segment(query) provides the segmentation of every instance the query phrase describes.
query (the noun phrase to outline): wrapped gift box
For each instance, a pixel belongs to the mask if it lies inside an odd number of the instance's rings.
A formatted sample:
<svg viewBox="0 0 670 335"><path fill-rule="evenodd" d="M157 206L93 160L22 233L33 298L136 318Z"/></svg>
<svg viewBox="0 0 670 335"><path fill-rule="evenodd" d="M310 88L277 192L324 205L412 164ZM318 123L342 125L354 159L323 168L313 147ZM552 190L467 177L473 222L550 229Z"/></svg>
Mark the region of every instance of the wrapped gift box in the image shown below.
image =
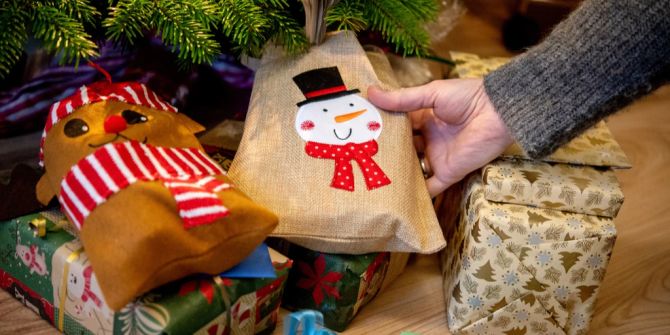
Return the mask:
<svg viewBox="0 0 670 335"><path fill-rule="evenodd" d="M452 75L459 78L479 78L503 65L509 61L509 58L505 57L498 57L480 58L478 55L464 52L451 51L450 54L452 61L456 64L452 71Z"/></svg>
<svg viewBox="0 0 670 335"><path fill-rule="evenodd" d="M587 332L599 286L603 278L616 237L616 230L612 221L621 207L624 198L612 168L630 168L630 162L603 121L593 127L541 160L530 160L518 144L511 145L498 159L487 165L464 183L464 192L452 188L447 201L461 204L457 210L445 204L441 216L448 247L442 254L443 275L449 327L455 334L583 334ZM454 73L459 77L475 78L483 76L507 62L505 58L484 59L472 54L451 53L457 65Z"/></svg>
<svg viewBox="0 0 670 335"><path fill-rule="evenodd" d="M447 232L448 247L442 254L442 260L449 329L456 334L540 333L553 334L586 334L600 284L604 275L616 237L616 230L610 218L508 204L493 203L487 200L480 175L475 175L466 183L460 218Z"/></svg>
<svg viewBox="0 0 670 335"><path fill-rule="evenodd" d="M361 308L371 301L374 297L391 283L403 271L409 257L408 253L392 253L386 252L357 255L333 254L328 254L310 250L284 241L279 242L275 240L274 246L288 255L294 262L294 267L290 270L282 302L282 307L291 310L311 309L320 311L324 315L325 327L343 332Z"/></svg>
<svg viewBox="0 0 670 335"><path fill-rule="evenodd" d="M630 161L614 138L604 121L600 121L594 127L590 128L583 133L566 144L560 147L552 154L542 159L543 162L564 163L579 165L619 168L631 168ZM513 144L501 155L504 157L530 159L518 144Z"/></svg>
<svg viewBox="0 0 670 335"><path fill-rule="evenodd" d="M106 305L81 244L68 230L69 224L58 211L50 211L25 216L0 223L0 285L13 296L63 332L69 334L91 333L100 334L189 334L193 333L212 334L244 334L271 333L275 326L280 302L291 261L277 252L270 250L277 278L267 279L232 279L215 276L200 276L190 277L161 287L143 296L116 313L112 312Z"/></svg>
<svg viewBox="0 0 670 335"><path fill-rule="evenodd" d="M610 217L615 217L624 201L624 197L614 173L608 169L597 169L592 167L529 161L499 159L483 167L483 181L486 200L533 206L543 208Z"/></svg>

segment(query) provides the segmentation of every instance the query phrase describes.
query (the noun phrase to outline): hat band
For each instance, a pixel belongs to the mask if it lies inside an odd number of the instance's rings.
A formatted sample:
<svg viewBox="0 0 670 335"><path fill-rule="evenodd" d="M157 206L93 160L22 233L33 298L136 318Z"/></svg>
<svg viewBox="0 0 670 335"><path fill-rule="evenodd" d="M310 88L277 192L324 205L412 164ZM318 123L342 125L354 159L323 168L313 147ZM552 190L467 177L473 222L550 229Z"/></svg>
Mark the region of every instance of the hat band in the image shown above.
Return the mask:
<svg viewBox="0 0 670 335"><path fill-rule="evenodd" d="M344 91L346 91L346 86L344 85L339 85L341 86L336 86L318 90L314 91L308 92L304 94L306 98L313 98L329 94L336 93Z"/></svg>

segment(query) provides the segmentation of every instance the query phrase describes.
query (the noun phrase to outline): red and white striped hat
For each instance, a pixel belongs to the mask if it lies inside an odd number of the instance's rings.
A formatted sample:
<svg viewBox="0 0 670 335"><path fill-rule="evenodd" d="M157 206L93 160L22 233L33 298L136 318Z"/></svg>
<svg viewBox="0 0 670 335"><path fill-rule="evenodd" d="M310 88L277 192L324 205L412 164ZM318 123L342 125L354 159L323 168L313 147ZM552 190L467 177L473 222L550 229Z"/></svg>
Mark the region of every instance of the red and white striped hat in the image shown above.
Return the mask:
<svg viewBox="0 0 670 335"><path fill-rule="evenodd" d="M53 104L48 115L45 127L41 137L39 159L40 157L40 166L44 165L44 155L43 148L46 136L53 126L65 117L73 112L79 107L101 101L110 100L115 100L165 111L173 112L177 113L177 108L162 100L152 91L143 84L135 82L110 83L112 78L108 77L108 81L102 81L94 83L88 86L83 86L76 92L72 95L64 99Z"/></svg>

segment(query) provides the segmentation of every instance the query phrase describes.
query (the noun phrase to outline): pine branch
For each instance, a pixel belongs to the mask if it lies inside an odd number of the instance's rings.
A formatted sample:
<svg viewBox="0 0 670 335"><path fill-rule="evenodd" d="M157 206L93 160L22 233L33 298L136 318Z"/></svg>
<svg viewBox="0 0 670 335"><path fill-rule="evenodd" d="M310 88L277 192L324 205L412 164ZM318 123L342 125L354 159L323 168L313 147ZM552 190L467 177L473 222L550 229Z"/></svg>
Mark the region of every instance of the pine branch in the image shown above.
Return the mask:
<svg viewBox="0 0 670 335"><path fill-rule="evenodd" d="M25 24L28 18L25 11L23 11L17 0L4 2L0 8L0 78L4 78L9 73L20 57L27 39L27 34Z"/></svg>
<svg viewBox="0 0 670 335"><path fill-rule="evenodd" d="M308 50L309 46L303 27L299 25L297 21L291 17L287 11L277 8L272 9L266 9L266 15L271 19L271 27L269 39L273 40L277 45L282 45L285 51L290 55L298 54Z"/></svg>
<svg viewBox="0 0 670 335"><path fill-rule="evenodd" d="M365 15L369 18L370 28L381 32L383 37L389 42L396 46L396 51L402 50L403 55L426 55L429 44L429 37L423 26L426 22L421 22L416 19L422 12L413 12L399 0L369 0L365 2Z"/></svg>
<svg viewBox="0 0 670 335"><path fill-rule="evenodd" d="M60 9L70 17L77 20L77 21L92 25L96 23L96 17L100 17L100 14L95 7L90 5L87 0L62 0L60 1L55 1L56 7Z"/></svg>
<svg viewBox="0 0 670 335"><path fill-rule="evenodd" d="M82 23L77 21L58 9L45 4L37 3L34 9L33 24L32 30L35 37L41 41L43 46L47 51L56 53L61 56L59 61L61 64L74 61L76 67L81 59L98 56L96 44L91 41L91 37L84 29Z"/></svg>
<svg viewBox="0 0 670 335"><path fill-rule="evenodd" d="M160 34L163 42L171 47L173 52L178 50L178 56L180 60L188 60L195 64L211 63L220 52L220 45L215 40L208 27L200 21L195 18L189 7L181 5L179 1L171 1L163 0L155 3L156 10L150 21ZM208 22L214 22L215 18L213 16L208 18Z"/></svg>
<svg viewBox="0 0 670 335"><path fill-rule="evenodd" d="M437 2L434 0L414 0L412 1L402 1L401 3L407 10L407 14L412 16L419 20L418 24L424 24L428 21L432 21L436 18L438 11Z"/></svg>
<svg viewBox="0 0 670 335"><path fill-rule="evenodd" d="M143 36L144 30L148 29L150 20L154 13L153 1L141 0L121 0L116 2L116 6L111 6L109 10L109 16L103 21L103 25L107 30L107 35L110 40L117 41L124 40L131 45L138 37Z"/></svg>
<svg viewBox="0 0 670 335"><path fill-rule="evenodd" d="M252 0L223 0L219 2L221 13L222 33L229 38L239 51L255 56L259 55L267 39L265 30L270 26L270 22L262 8Z"/></svg>
<svg viewBox="0 0 670 335"><path fill-rule="evenodd" d="M208 0L191 0L187 1L179 1L173 2L173 5L179 6L185 13L189 13L194 20L199 22L208 29L212 29L216 27L220 18L219 8L216 4Z"/></svg>
<svg viewBox="0 0 670 335"><path fill-rule="evenodd" d="M284 47L289 54L296 54L307 50L309 46L302 27L288 12L289 5L286 0L220 0L222 31L231 41L235 45L234 50L240 53L244 53L254 57L260 57L264 46L271 40Z"/></svg>
<svg viewBox="0 0 670 335"><path fill-rule="evenodd" d="M344 0L339 2L327 12L325 20L327 25L329 26L337 24L336 30L350 30L356 32L367 29L368 23L364 15L364 6L360 1L352 0Z"/></svg>

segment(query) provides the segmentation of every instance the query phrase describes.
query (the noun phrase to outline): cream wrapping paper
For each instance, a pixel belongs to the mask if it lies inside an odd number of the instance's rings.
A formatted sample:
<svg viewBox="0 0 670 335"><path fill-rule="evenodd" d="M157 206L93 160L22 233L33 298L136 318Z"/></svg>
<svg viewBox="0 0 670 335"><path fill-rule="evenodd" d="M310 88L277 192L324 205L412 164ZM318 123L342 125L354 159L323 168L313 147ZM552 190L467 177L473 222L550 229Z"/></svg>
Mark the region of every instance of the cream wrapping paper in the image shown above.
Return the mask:
<svg viewBox="0 0 670 335"><path fill-rule="evenodd" d="M615 218L624 200L624 196L613 170L563 164L552 164L534 161L499 159L485 166L482 175L486 199L492 201L533 206L570 212L603 216Z"/></svg>
<svg viewBox="0 0 670 335"><path fill-rule="evenodd" d="M567 163L580 165L603 166L618 168L631 168L631 163L603 121L601 121L581 135L559 148L552 154L542 159L542 161L560 163ZM460 52L450 52L451 58L456 64L452 74L459 78L481 78L508 62L509 58L501 57L481 58L477 55ZM504 157L530 159L518 144L513 144L501 155Z"/></svg>
<svg viewBox="0 0 670 335"><path fill-rule="evenodd" d="M442 268L449 329L456 334L583 334L587 332L600 284L604 275L616 237L616 230L611 219L515 205L493 203L486 200L480 175L475 175L467 182L460 220L447 231L448 248L442 253Z"/></svg>

